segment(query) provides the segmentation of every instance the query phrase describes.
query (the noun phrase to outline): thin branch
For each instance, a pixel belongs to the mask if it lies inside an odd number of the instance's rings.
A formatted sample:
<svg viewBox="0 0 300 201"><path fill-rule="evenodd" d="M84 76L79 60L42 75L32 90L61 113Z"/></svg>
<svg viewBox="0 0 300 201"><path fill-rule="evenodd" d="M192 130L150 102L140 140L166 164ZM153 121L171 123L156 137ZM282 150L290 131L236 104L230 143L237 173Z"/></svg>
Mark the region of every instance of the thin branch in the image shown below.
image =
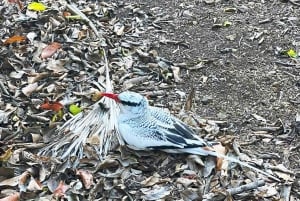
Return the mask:
<svg viewBox="0 0 300 201"><path fill-rule="evenodd" d="M66 7L72 12L77 15L79 15L82 20L88 23L88 24L94 32L96 36L100 38L101 36L98 31L97 29L91 20L83 13L77 8L75 4L66 4Z"/></svg>
<svg viewBox="0 0 300 201"><path fill-rule="evenodd" d="M204 201L219 201L223 200L229 195L234 195L242 193L246 191L252 190L265 185L265 183L263 180L260 180L253 182L237 187L228 189L224 192L225 191L219 191L216 193L209 193L204 195L203 198Z"/></svg>

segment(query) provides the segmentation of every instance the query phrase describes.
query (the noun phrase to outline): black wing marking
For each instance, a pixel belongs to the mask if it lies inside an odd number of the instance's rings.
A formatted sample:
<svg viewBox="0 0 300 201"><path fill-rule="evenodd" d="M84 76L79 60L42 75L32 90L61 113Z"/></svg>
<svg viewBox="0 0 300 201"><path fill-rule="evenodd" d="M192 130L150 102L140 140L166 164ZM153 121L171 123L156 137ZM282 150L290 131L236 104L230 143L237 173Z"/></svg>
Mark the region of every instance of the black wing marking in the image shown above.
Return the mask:
<svg viewBox="0 0 300 201"><path fill-rule="evenodd" d="M186 125L181 122L175 121L174 120L174 124L173 124L175 129L174 130L176 129L177 133L188 139L197 140L198 140L195 136L196 134Z"/></svg>

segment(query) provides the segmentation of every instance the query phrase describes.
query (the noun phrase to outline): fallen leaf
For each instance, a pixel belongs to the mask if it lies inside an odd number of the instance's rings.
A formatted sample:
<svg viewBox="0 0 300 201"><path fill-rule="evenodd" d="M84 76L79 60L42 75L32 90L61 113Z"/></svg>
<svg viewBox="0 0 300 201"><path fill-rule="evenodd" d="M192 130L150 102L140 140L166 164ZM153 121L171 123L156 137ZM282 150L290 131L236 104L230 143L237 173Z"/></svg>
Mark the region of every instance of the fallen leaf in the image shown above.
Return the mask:
<svg viewBox="0 0 300 201"><path fill-rule="evenodd" d="M22 3L22 2L19 1L21 0L8 0L9 3L13 3L18 5L18 6L21 11L24 7Z"/></svg>
<svg viewBox="0 0 300 201"><path fill-rule="evenodd" d="M53 59L49 60L49 61L46 67L47 69L53 71L55 73L59 73L68 72L68 70L64 67L67 61L65 60L56 60Z"/></svg>
<svg viewBox="0 0 300 201"><path fill-rule="evenodd" d="M60 110L55 114L53 116L51 120L51 122L56 122L62 119L64 114L63 110L62 109Z"/></svg>
<svg viewBox="0 0 300 201"><path fill-rule="evenodd" d="M28 178L29 180L31 176L30 172L26 171L22 173L19 178L19 183L18 183L20 191L22 192L26 192L28 182Z"/></svg>
<svg viewBox="0 0 300 201"><path fill-rule="evenodd" d="M166 186L161 186L155 185L154 188L144 188L140 189L144 196L142 196L143 199L148 200L158 200L163 198L170 194L171 192L170 188Z"/></svg>
<svg viewBox="0 0 300 201"><path fill-rule="evenodd" d="M64 196L65 193L69 187L66 185L65 184L63 181L60 181L60 182L56 189L54 190L53 195L56 197L60 197Z"/></svg>
<svg viewBox="0 0 300 201"><path fill-rule="evenodd" d="M69 110L72 115L76 115L82 111L82 109L78 106L74 104L72 104L69 106Z"/></svg>
<svg viewBox="0 0 300 201"><path fill-rule="evenodd" d="M286 53L289 57L294 58L296 58L298 55L296 51L292 49L289 49Z"/></svg>
<svg viewBox="0 0 300 201"><path fill-rule="evenodd" d="M41 53L41 58L44 59L51 57L60 47L61 49L61 44L56 42L54 42L50 44L43 49Z"/></svg>
<svg viewBox="0 0 300 201"><path fill-rule="evenodd" d="M141 184L147 187L152 186L158 183L159 183L161 177L156 172L154 175L147 178L141 182Z"/></svg>
<svg viewBox="0 0 300 201"><path fill-rule="evenodd" d="M31 84L28 84L26 87L22 88L22 92L25 96L29 97L38 87L38 83L36 82Z"/></svg>
<svg viewBox="0 0 300 201"><path fill-rule="evenodd" d="M16 201L20 200L20 193L16 192L18 193L15 193L6 197L5 197L1 199L0 200L1 201Z"/></svg>
<svg viewBox="0 0 300 201"><path fill-rule="evenodd" d="M50 101L47 99L45 99L45 102L39 107L42 109L47 110L51 110L57 112L59 112L63 107L63 106L60 102L56 101L55 102L51 101Z"/></svg>
<svg viewBox="0 0 300 201"><path fill-rule="evenodd" d="M93 183L93 175L89 172L85 170L78 170L77 173L81 179L83 183L85 188L88 189L90 189Z"/></svg>
<svg viewBox="0 0 300 201"><path fill-rule="evenodd" d="M0 161L6 161L11 157L12 153L12 148L9 148L9 149L5 151L1 156L0 154Z"/></svg>
<svg viewBox="0 0 300 201"><path fill-rule="evenodd" d="M29 4L27 8L30 10L38 11L42 11L46 10L47 7L42 3L38 2L33 2Z"/></svg>
<svg viewBox="0 0 300 201"><path fill-rule="evenodd" d="M214 150L219 154L224 155L226 154L226 148L219 143L219 144L213 146ZM217 158L216 166L216 170L220 171L221 169L222 171L223 164L223 160L225 159L221 158Z"/></svg>
<svg viewBox="0 0 300 201"><path fill-rule="evenodd" d="M13 36L5 40L4 44L6 45L18 42L23 42L27 39L26 38L25 36L24 36L17 35Z"/></svg>

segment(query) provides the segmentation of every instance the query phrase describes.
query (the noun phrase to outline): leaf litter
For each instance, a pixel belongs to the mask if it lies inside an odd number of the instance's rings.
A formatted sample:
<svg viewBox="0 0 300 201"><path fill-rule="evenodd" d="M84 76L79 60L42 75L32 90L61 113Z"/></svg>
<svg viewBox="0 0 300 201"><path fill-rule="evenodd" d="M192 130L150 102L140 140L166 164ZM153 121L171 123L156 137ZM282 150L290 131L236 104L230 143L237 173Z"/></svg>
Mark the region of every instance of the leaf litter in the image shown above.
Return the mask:
<svg viewBox="0 0 300 201"><path fill-rule="evenodd" d="M133 90L149 97L151 103L164 97L166 89L172 89L182 82L181 73L185 64L175 63L160 56L155 49L157 45L143 38L143 34L150 30L161 31L161 26L165 23L172 23L172 17L167 15L163 17L156 13L146 13L138 4L130 3L123 4L87 1L70 4L63 1L47 1L47 7L41 3L35 2L25 5L29 10L20 13L21 1L10 1L11 5L3 1L0 5L7 20L3 24L6 30L0 33L5 45L1 47L1 91L0 154L1 166L14 171L12 176L9 172L0 175L1 200L39 199L94 200L126 200L155 200L159 199L170 200L217 200L230 199L236 195L239 200L247 199L247 193L262 199L270 198L274 199L296 197L290 193L298 194L290 188L295 180L295 173L282 164L276 165L274 161L258 163L259 153L249 154L256 165L274 172L286 182L281 192L277 190L280 184L267 180L258 180L258 176L253 172L232 166L222 159L209 158L205 159L199 156L170 155L158 152L136 152L123 147L124 143L118 135L115 126L118 110L116 103L98 95L100 91L125 90ZM240 147L232 147L232 140L230 136L230 122L200 118L193 110L195 93L193 88L188 94L184 111L182 105L174 105L173 111L181 111L179 117L197 130L202 138L215 139L225 138L218 148L222 154L227 150L234 150L241 159ZM190 47L185 41L163 39L159 43ZM268 119L253 113L253 117L265 126L269 123ZM125 7L130 14L122 19L116 16ZM186 10L182 15L187 18L193 18L193 12ZM69 106L74 108L74 104L80 105L80 109L76 108L76 112L68 111ZM62 111L60 118L52 118L57 111ZM228 29L235 24L225 20L231 26L225 25ZM16 8L12 3L18 4Z"/></svg>

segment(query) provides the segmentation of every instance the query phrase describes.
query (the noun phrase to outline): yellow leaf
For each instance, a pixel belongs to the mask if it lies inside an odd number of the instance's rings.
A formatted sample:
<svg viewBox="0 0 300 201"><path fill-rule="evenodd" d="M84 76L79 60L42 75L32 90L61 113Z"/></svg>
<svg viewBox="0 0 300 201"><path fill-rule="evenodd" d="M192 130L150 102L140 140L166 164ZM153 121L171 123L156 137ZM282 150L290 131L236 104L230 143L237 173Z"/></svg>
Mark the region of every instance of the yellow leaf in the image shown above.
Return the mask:
<svg viewBox="0 0 300 201"><path fill-rule="evenodd" d="M1 156L0 154L0 161L6 161L11 157L12 153L12 148L9 148L9 149L5 151Z"/></svg>
<svg viewBox="0 0 300 201"><path fill-rule="evenodd" d="M39 11L43 11L46 10L46 6L42 3L38 2L33 2L29 4L28 7L29 10Z"/></svg>
<svg viewBox="0 0 300 201"><path fill-rule="evenodd" d="M292 58L296 58L298 56L296 51L295 51L292 49L291 49L287 51L287 55Z"/></svg>
<svg viewBox="0 0 300 201"><path fill-rule="evenodd" d="M72 113L70 114L76 115L82 111L82 109L78 106L74 104L73 104L69 106L69 111Z"/></svg>
<svg viewBox="0 0 300 201"><path fill-rule="evenodd" d="M64 114L63 110L61 109L55 113L51 119L52 122L56 122L62 119Z"/></svg>

